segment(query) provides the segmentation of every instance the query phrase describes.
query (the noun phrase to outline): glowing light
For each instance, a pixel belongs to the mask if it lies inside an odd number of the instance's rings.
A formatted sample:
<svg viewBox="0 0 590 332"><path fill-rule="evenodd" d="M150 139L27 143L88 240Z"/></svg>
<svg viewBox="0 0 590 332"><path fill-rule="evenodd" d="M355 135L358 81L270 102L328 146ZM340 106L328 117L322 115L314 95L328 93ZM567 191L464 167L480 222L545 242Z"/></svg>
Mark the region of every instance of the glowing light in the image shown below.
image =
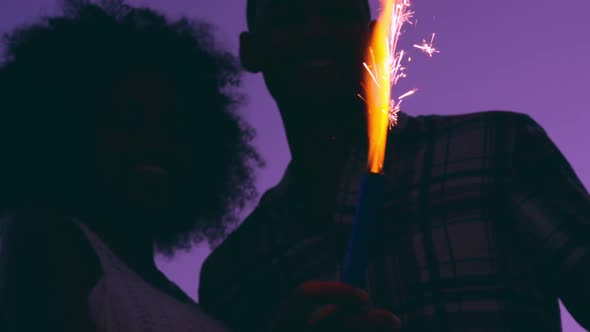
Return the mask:
<svg viewBox="0 0 590 332"><path fill-rule="evenodd" d="M365 74L362 86L365 92L364 96L358 95L367 105L367 118L369 145L368 162L367 166L369 171L373 173L382 173L388 130L397 124L401 104L404 99L414 94L418 89L413 89L401 95L396 99L391 97L391 91L401 78L407 77L403 63L406 51L397 49L403 26L407 23L413 24L412 20L414 12L409 10L411 4L409 0L381 0L381 12L375 26L366 56L368 62L364 62ZM435 33L428 44L424 39L422 44L412 45L430 56L440 52L433 47ZM408 62L413 61L408 57Z"/></svg>
<svg viewBox="0 0 590 332"><path fill-rule="evenodd" d="M434 32L429 43L425 40L423 39L421 44L414 44L413 46L418 49L419 49L425 53L432 57L434 53L441 53L437 49L433 47L434 40L435 36Z"/></svg>
<svg viewBox="0 0 590 332"><path fill-rule="evenodd" d="M365 88L365 98L363 98L367 104L367 110L369 145L368 170L376 174L382 172L388 128L397 123L399 108L399 104L391 98L391 90L400 78L405 77L404 70L402 63L405 54L403 50L397 52L397 47L403 25L411 20L413 12L407 10L410 5L409 0L382 0L381 13L375 25L366 59L370 59L370 63L365 62L364 66L366 70L363 87Z"/></svg>
<svg viewBox="0 0 590 332"><path fill-rule="evenodd" d="M398 100L401 100L405 98L414 94L418 89L413 89L409 91L402 95L398 97Z"/></svg>

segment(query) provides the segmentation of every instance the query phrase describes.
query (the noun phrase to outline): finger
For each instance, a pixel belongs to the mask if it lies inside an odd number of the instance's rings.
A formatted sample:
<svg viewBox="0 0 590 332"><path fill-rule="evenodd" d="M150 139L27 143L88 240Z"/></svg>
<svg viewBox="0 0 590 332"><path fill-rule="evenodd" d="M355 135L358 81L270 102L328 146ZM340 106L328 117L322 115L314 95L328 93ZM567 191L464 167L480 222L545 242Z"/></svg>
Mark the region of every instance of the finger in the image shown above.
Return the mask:
<svg viewBox="0 0 590 332"><path fill-rule="evenodd" d="M344 325L342 329L344 331L362 331L385 332L399 331L401 327L401 322L399 318L388 310L380 309L371 309L360 315L355 316L343 322Z"/></svg>
<svg viewBox="0 0 590 332"><path fill-rule="evenodd" d="M321 318L314 320L310 327L312 331L338 331L342 332L346 331L354 332L352 331L388 332L399 331L400 327L400 319L389 311L381 309L376 309L366 310L361 313L346 312L337 308L327 308Z"/></svg>
<svg viewBox="0 0 590 332"><path fill-rule="evenodd" d="M362 307L347 307L331 305L324 308L311 320L309 322L308 326L310 331L316 332L337 331L341 332L344 326L354 318L365 313L369 309Z"/></svg>
<svg viewBox="0 0 590 332"><path fill-rule="evenodd" d="M321 309L308 320L308 326L312 326L321 321L332 315L336 312L338 307L335 305L329 305L327 306L326 306Z"/></svg>
<svg viewBox="0 0 590 332"><path fill-rule="evenodd" d="M331 281L310 281L299 286L291 300L287 303L275 324L277 330L281 329L287 331L296 331L304 328L312 318L312 314L321 306L330 305L334 305L347 308L354 307L359 308L368 305L369 300L368 293L343 283Z"/></svg>
<svg viewBox="0 0 590 332"><path fill-rule="evenodd" d="M289 315L295 318L311 318L312 314L318 310L321 306L335 306L341 308L338 310L356 310L368 306L369 302L369 297L367 293L350 285L338 282L330 281L312 281L300 285L296 291L292 299L288 305ZM323 310L328 310L324 315L334 310L328 308Z"/></svg>
<svg viewBox="0 0 590 332"><path fill-rule="evenodd" d="M325 304L350 305L355 305L360 306L369 304L369 295L364 291L344 283L333 281L310 281L299 286L295 294L296 299L309 303L309 302Z"/></svg>

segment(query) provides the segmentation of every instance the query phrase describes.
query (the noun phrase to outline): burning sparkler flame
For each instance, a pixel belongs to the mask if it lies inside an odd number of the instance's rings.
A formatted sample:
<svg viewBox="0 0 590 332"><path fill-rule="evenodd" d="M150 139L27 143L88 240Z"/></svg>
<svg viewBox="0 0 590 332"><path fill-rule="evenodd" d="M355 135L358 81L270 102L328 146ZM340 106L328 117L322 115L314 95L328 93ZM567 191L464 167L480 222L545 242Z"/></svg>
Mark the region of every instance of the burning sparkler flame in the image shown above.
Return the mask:
<svg viewBox="0 0 590 332"><path fill-rule="evenodd" d="M405 77L404 68L401 64L405 54L403 50L397 52L397 46L403 25L411 20L413 12L407 10L410 5L409 0L382 0L382 11L374 29L367 57L371 60L371 64L363 63L366 71L364 88L367 97L362 99L367 101L369 144L368 168L370 172L381 173L385 156L385 149L388 127L396 124L400 104L391 98L391 90L400 78ZM404 97L410 95L406 93Z"/></svg>
<svg viewBox="0 0 590 332"><path fill-rule="evenodd" d="M370 64L364 62L365 74L364 80L361 84L365 91L366 96L358 95L361 99L367 103L367 118L369 145L368 172L364 174L359 195L359 201L352 230L352 235L341 280L359 288L363 288L370 242L374 239L378 221L378 216L382 203L385 178L382 174L388 129L397 124L401 103L408 97L414 94L417 90L413 89L401 95L396 99L391 99L391 91L400 78L406 77L402 63L405 54L403 50L397 51L398 41L404 24L409 22L414 12L408 11L410 4L409 0L381 0L382 12L374 29L370 45L367 54ZM423 45L413 45L430 55L438 51L432 47L434 33L430 43L424 41Z"/></svg>
<svg viewBox="0 0 590 332"><path fill-rule="evenodd" d="M403 94L396 99L391 98L391 91L401 78L406 78L405 68L402 63L406 54L404 50L397 50L399 40L405 23L413 24L412 20L414 12L409 10L410 0L381 0L381 13L376 23L367 53L367 59L370 59L370 64L366 62L362 64L366 70L363 85L365 92L365 97L358 95L367 105L367 118L369 142L368 170L373 173L382 173L385 156L385 149L388 130L397 124L401 104L404 99L414 94L418 89L413 89ZM432 57L433 53L440 53L433 46L435 33L428 44L424 39L422 44L415 44L414 46Z"/></svg>

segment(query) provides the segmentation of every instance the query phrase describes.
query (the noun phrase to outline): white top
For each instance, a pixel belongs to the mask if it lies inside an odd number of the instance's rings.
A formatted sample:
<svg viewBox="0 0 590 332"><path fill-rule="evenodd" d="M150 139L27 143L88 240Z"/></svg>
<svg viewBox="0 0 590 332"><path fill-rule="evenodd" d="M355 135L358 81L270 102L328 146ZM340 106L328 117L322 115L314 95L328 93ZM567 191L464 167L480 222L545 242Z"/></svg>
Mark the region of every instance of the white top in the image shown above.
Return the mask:
<svg viewBox="0 0 590 332"><path fill-rule="evenodd" d="M196 303L184 303L157 289L149 284L127 266L107 247L105 243L88 228L82 224L78 223L86 236L99 259L103 270L103 274L90 294L88 301L91 317L96 324L98 332L185 332L228 332L229 330L201 310Z"/></svg>

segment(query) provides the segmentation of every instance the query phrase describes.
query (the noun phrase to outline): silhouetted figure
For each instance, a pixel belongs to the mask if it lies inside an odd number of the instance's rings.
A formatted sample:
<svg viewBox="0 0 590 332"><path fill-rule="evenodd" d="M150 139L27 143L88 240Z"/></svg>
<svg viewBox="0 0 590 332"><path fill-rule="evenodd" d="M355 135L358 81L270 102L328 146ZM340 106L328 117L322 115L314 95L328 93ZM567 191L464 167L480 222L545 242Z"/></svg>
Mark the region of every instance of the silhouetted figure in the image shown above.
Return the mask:
<svg viewBox="0 0 590 332"><path fill-rule="evenodd" d="M510 112L492 111L450 116L411 116L400 114L399 125L391 131L384 172L387 178L384 208L367 273L368 292L373 304L400 316L403 331L561 331L558 297L582 326L590 329L590 197L562 154L539 125L527 115ZM360 180L366 166L365 105L355 96L361 89L362 58L371 26L367 0L313 0L306 1L248 0L249 31L241 34L241 59L244 67L252 72L261 72L283 118L292 159L281 182L264 194L257 209L206 259L201 274L199 299L205 309L237 330L254 331L268 329L283 303L301 283L311 280L339 280L354 218ZM339 285L334 282L325 284L326 289Z"/></svg>
<svg viewBox="0 0 590 332"><path fill-rule="evenodd" d="M65 1L63 16L49 17L36 24L16 30L5 38L6 53L0 72L0 208L2 219L0 262L0 331L221 331L223 326L202 312L196 304L158 270L154 262L154 248L165 256L205 239L214 244L224 237L242 207L255 197L254 172L263 163L252 145L253 131L236 112L242 97L236 90L240 78L237 62L229 53L216 46L209 24L185 19L170 21L151 9L132 8L119 1L108 1L96 6L82 1Z"/></svg>

